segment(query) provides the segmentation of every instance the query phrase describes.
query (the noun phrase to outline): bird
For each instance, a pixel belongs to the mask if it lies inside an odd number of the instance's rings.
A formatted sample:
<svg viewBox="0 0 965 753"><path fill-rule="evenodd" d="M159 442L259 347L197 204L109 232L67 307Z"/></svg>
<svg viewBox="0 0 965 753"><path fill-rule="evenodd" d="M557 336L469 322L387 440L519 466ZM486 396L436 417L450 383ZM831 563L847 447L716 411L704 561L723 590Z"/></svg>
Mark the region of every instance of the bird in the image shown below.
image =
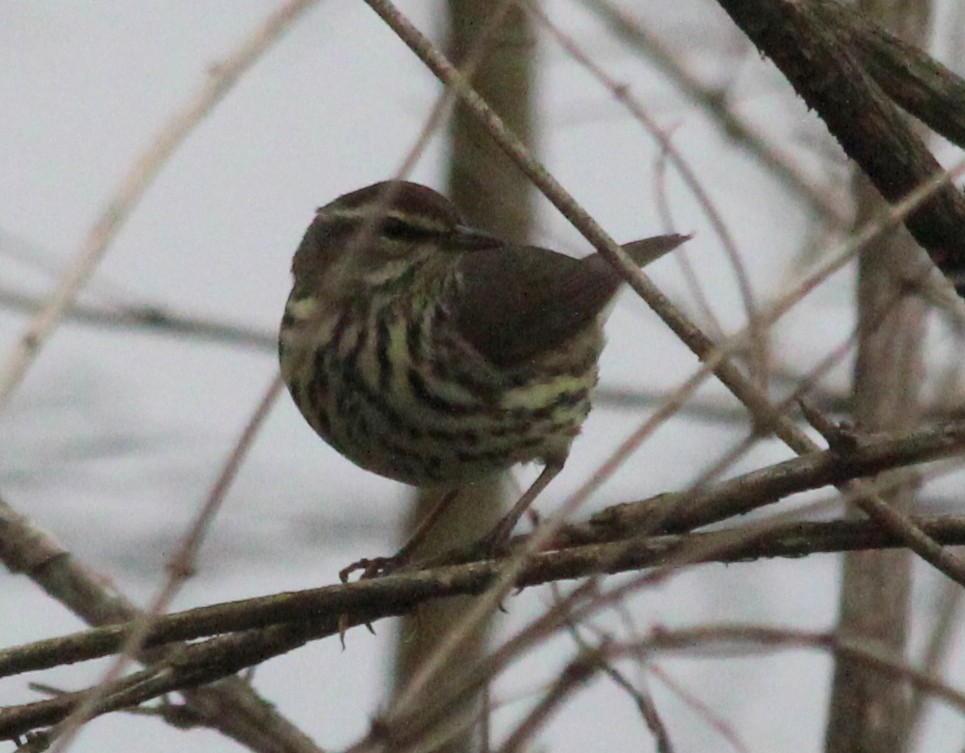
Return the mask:
<svg viewBox="0 0 965 753"><path fill-rule="evenodd" d="M293 286L285 306L279 334L280 371L297 408L314 431L344 457L370 472L418 487L449 490L444 499L451 503L459 488L519 463L541 462L544 470L484 540L495 546L505 543L520 517L561 469L588 413L604 343L603 324L607 308L624 278L598 253L578 259L545 248L513 244L466 225L454 204L429 186L394 179L346 193L318 209L292 259ZM622 246L640 267L678 247L691 236L669 233ZM364 567L367 576L388 572L406 560L416 542L412 540L393 557L361 560L341 573Z"/></svg>

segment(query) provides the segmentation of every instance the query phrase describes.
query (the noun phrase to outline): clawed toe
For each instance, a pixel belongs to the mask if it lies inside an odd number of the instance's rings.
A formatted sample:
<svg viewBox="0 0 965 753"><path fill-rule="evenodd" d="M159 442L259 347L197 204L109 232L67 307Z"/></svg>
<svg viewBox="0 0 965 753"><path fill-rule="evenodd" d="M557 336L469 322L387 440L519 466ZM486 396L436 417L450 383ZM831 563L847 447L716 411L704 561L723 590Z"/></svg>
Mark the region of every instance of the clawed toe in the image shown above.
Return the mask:
<svg viewBox="0 0 965 753"><path fill-rule="evenodd" d="M495 525L491 531L477 541L474 550L487 557L494 558L504 554L511 536L515 521L507 521L504 519Z"/></svg>
<svg viewBox="0 0 965 753"><path fill-rule="evenodd" d="M348 583L351 575L358 571L363 571L358 580L367 580L389 575L408 562L408 557L399 554L389 557L363 558L350 564L338 572L342 583Z"/></svg>

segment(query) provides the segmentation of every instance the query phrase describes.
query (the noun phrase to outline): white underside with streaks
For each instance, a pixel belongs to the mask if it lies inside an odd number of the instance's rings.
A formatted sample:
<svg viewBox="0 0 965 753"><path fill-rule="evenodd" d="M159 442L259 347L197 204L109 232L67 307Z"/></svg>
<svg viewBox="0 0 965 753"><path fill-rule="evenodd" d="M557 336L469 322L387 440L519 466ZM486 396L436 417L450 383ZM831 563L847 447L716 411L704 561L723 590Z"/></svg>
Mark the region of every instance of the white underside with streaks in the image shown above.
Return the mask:
<svg viewBox="0 0 965 753"><path fill-rule="evenodd" d="M386 326L379 330L379 307L371 306L339 331L338 317L317 318L315 300L294 298L294 292L285 311L297 324L281 337L282 373L306 419L321 436L346 457L367 470L414 485L456 485L526 461L563 461L590 408L588 393L597 380L596 359L604 343L599 327L592 327L572 341L565 361L551 353L508 371L500 370L465 343L443 312L424 307L418 315L421 350L447 353L446 363L452 373L440 374L434 366L438 360L413 353L405 323L411 316L386 315ZM583 353L586 368L575 374L559 374L562 364L573 364L573 353ZM555 373L541 381L533 375Z"/></svg>

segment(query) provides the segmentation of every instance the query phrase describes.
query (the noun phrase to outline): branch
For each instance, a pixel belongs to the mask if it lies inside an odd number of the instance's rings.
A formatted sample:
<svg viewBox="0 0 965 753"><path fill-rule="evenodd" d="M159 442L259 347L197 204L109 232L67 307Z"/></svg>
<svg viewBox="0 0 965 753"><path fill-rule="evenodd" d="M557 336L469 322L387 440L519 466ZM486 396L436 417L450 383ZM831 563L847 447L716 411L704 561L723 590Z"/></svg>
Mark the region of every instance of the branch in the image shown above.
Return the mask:
<svg viewBox="0 0 965 753"><path fill-rule="evenodd" d="M851 8L833 0L811 0L811 6L857 55L869 73L889 97L903 109L949 141L965 149L965 80L918 48L891 34Z"/></svg>
<svg viewBox="0 0 965 753"><path fill-rule="evenodd" d="M542 553L525 568L518 584L527 585L597 573L605 559L591 562L595 545L627 546L636 553L622 555L626 570L659 565L668 549L679 547L684 538L669 536L641 539L648 532L686 531L771 504L789 495L959 453L965 446L965 419L898 435L854 436L851 445L796 458L730 479L697 494L663 494L647 500L614 506L595 515L586 523L570 526L554 541L561 551ZM454 564L462 556L458 553L445 562L420 563L421 570L402 579L387 578L220 605L160 617L147 636L145 648L176 640L188 640L228 631L248 629L325 614L341 615L383 607L388 610L375 616L396 614L425 599L468 593L484 586L496 561L476 562L447 585L428 586L435 576L431 568ZM852 521L835 523L801 524L774 528L765 536L756 528L752 537L760 549L740 549L737 556L796 556L808 553L800 548L812 545L819 551L895 546L896 538L876 529L873 523ZM0 652L0 676L93 658L112 651L129 626L115 625L82 633L79 645L60 638ZM35 579L70 562L52 541L41 547L34 542L37 532L10 534L17 522L8 508L0 520L0 555L12 570L30 572ZM95 587L74 568L66 569L56 582L78 583L67 590L85 592ZM133 610L106 603L101 622L129 622ZM955 521L924 519L944 537L957 537ZM729 561L725 551L701 561ZM792 535L793 543L780 543L783 535ZM733 528L725 534L732 538L741 531ZM83 598L83 603L97 603L91 598Z"/></svg>
<svg viewBox="0 0 965 753"><path fill-rule="evenodd" d="M923 142L864 67L863 62L830 21L832 6L826 1L818 8L811 3L782 0L717 0L760 51L770 57L810 108L815 110L850 158L858 165L888 202L897 203L944 172ZM907 228L940 269L957 287L960 296L965 293L965 199L954 185L947 180L904 220ZM866 20L861 28L851 27L850 31L860 36L873 25ZM879 40L889 37L884 31L877 32ZM836 14L835 19L845 19L844 14Z"/></svg>
<svg viewBox="0 0 965 753"><path fill-rule="evenodd" d="M286 645L285 652L310 639L338 634L348 614L348 625L358 625L408 612L425 601L459 595L477 595L485 591L500 572L501 558L406 572L370 580L321 587L201 607L158 617L145 640L146 647L234 632L233 640L224 644L228 657L245 646L247 652L260 643ZM539 553L523 568L515 585L522 588L598 574L604 562L606 573L634 571L679 562L684 553L693 564L745 562L764 558L798 558L810 554L900 547L901 540L866 520L801 522L679 535L665 535L579 546ZM0 678L106 656L119 649L131 627L130 623L102 627L0 651ZM915 517L915 522L941 543L954 546L965 542L965 518ZM246 631L286 625L290 628L301 626L297 631L251 640L240 637ZM211 663L216 641L227 639L217 638L205 643L205 664ZM179 648L178 660L184 663L195 646ZM4 712L0 712L0 736L7 734ZM689 558L689 549L700 550L701 557ZM249 665L230 668L232 672Z"/></svg>
<svg viewBox="0 0 965 753"><path fill-rule="evenodd" d="M256 347L265 350L277 350L277 334L228 322L183 315L156 306L144 305L132 305L116 307L96 306L76 302L64 313L72 320L80 323L98 326L160 332L164 334L185 335L194 338L232 345ZM30 314L37 312L44 304L41 296L0 286L0 305L12 310Z"/></svg>
<svg viewBox="0 0 965 753"><path fill-rule="evenodd" d="M209 76L199 90L161 129L154 140L128 170L110 201L90 229L81 247L53 290L44 306L36 315L15 346L0 374L0 405L4 404L20 383L33 361L89 279L122 226L169 159L194 129L223 98L251 66L313 5L315 0L289 0L269 15L228 57L211 67Z"/></svg>
<svg viewBox="0 0 965 753"><path fill-rule="evenodd" d="M649 532L684 532L730 518L779 501L790 495L830 485L838 485L854 479L873 475L900 467L934 460L959 453L965 448L965 421L960 420L903 433L854 436L852 445L798 457L732 478L695 494L685 492L660 494L645 500L613 506L596 514L585 524L570 526L564 534L574 543L586 543Z"/></svg>
<svg viewBox="0 0 965 753"><path fill-rule="evenodd" d="M850 223L850 217L833 197L803 174L799 167L788 158L731 105L725 93L718 88L704 84L697 75L686 67L678 54L662 42L658 36L609 0L589 0L583 5L599 17L615 37L626 43L631 51L649 61L674 83L677 89L708 114L710 120L723 135L749 154L766 170L812 209L823 220L835 226L843 227Z"/></svg>
<svg viewBox="0 0 965 753"><path fill-rule="evenodd" d="M150 645L230 631L238 632L186 646L144 670L117 681L93 711L94 715L139 704L164 694L223 678L316 639L336 635L347 625L357 625L408 612L425 601L456 595L476 595L485 592L499 575L505 560L492 560L387 576L377 579L215 605L159 617L145 642ZM764 534L757 530L731 530L681 536L663 536L576 547L537 554L522 569L516 585L523 587L597 574L606 562L605 572L615 573L682 562L742 562L765 557L800 557L814 553L903 546L901 540L867 521L845 520L776 525ZM105 656L122 645L130 624L102 628L0 651L0 676ZM9 706L0 712L0 738L14 737L65 718L85 695L82 691L23 706ZM965 543L965 519L915 518L915 523L937 541L950 546Z"/></svg>
<svg viewBox="0 0 965 753"><path fill-rule="evenodd" d="M364 0L450 90L454 92L486 132L611 265L620 272L629 285L702 362L702 367L688 383L695 388L710 371L748 408L761 430L771 431L796 452L802 455L818 451L820 447L785 414L778 411L758 385L728 358L730 350L718 347L681 309L673 304L644 273L631 262L623 250L530 153L493 110L444 56L387 0ZM851 486L845 489L854 505L867 515L900 536L915 553L956 582L965 585L965 562L929 538L860 482L851 482ZM897 218L909 216L948 185L947 175L939 171L934 180L925 181L900 202L882 222L860 237L866 243L886 231ZM565 506L577 504L577 496ZM604 477L597 474L595 484Z"/></svg>
<svg viewBox="0 0 965 753"><path fill-rule="evenodd" d="M86 568L66 550L0 499L0 560L13 572L24 572L49 594L83 620L94 625L128 623L137 619L139 611L102 576ZM190 709L199 721L252 749L264 753L318 753L318 747L240 678L227 677L218 683L204 687L184 688L182 692Z"/></svg>

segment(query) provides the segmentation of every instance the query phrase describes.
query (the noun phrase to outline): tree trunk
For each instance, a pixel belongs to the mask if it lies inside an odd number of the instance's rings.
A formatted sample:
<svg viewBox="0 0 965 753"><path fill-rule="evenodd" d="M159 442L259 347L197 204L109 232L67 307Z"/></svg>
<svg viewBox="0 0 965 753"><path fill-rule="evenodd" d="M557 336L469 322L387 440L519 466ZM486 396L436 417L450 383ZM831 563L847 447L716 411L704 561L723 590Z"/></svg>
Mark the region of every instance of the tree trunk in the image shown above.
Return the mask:
<svg viewBox="0 0 965 753"><path fill-rule="evenodd" d="M495 30L488 30L488 19L495 5L471 0L449 0L450 33L449 54L460 67L469 59L479 61L472 79L474 85L515 132L526 142L532 142L532 102L534 41L526 15L513 8ZM456 107L452 124L448 193L469 223L510 241L525 242L530 230L531 185L460 106ZM432 530L420 553L430 555L479 538L495 524L502 512L507 477L500 477L462 489L455 503ZM403 688L452 625L466 612L467 598L456 598L423 606L416 616L402 619L396 654L395 690ZM445 669L451 674L480 660L485 651L488 626L483 626L458 655L456 665ZM467 753L480 747L474 744L478 723L434 749L443 753ZM438 495L420 492L406 526L410 534L437 502ZM478 698L466 707L452 712L477 715L482 707ZM482 56L475 50L480 34L485 36Z"/></svg>

